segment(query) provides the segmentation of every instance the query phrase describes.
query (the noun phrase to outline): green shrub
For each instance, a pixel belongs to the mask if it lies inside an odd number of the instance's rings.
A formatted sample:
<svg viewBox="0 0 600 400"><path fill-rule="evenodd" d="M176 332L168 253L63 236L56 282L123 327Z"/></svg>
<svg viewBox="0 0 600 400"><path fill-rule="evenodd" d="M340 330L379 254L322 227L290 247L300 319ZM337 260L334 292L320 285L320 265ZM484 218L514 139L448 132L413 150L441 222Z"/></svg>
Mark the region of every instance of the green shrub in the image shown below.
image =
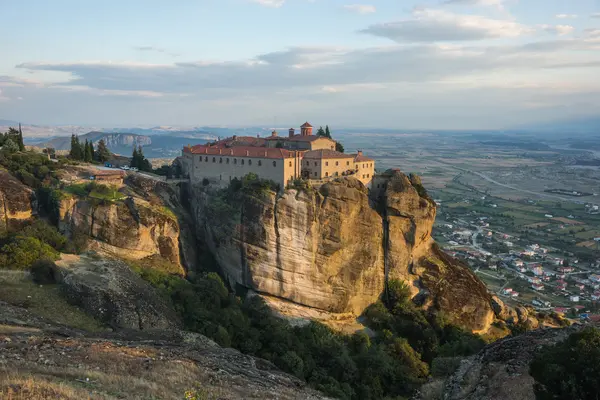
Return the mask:
<svg viewBox="0 0 600 400"><path fill-rule="evenodd" d="M11 240L0 249L0 267L11 269L28 269L38 260L42 259L55 260L59 259L59 253L50 246L33 237L17 236Z"/></svg>
<svg viewBox="0 0 600 400"><path fill-rule="evenodd" d="M38 284L52 284L56 282L55 278L55 274L57 266L52 260L45 259L41 259L36 261L32 264L30 272L31 272L33 281Z"/></svg>
<svg viewBox="0 0 600 400"><path fill-rule="evenodd" d="M431 370L432 376L438 378L442 378L447 377L453 374L459 367L461 363L461 357L439 357L434 359L432 363Z"/></svg>
<svg viewBox="0 0 600 400"><path fill-rule="evenodd" d="M25 227L20 234L22 236L32 237L37 239L40 241L49 245L57 251L63 251L67 241L66 237L59 233L56 227L52 226L43 220L35 220L32 224Z"/></svg>
<svg viewBox="0 0 600 400"><path fill-rule="evenodd" d="M540 400L553 399L563 400L578 399L597 399L600 392L600 345L600 329L593 327L586 327L582 331L573 333L564 341L551 346L547 346L537 353L530 365L530 374L535 380L534 386L536 398Z"/></svg>

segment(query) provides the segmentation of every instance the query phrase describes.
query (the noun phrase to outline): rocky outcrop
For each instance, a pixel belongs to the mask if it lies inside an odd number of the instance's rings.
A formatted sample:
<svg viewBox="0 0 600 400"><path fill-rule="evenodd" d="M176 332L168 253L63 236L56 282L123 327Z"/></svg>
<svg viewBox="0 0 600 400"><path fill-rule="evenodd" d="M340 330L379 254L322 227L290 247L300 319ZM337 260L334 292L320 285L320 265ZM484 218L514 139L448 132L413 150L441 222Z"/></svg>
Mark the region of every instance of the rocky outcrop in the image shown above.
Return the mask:
<svg viewBox="0 0 600 400"><path fill-rule="evenodd" d="M32 316L28 310L0 302L0 364L9 366L11 373L0 375L0 398L28 399L33 398L59 398L64 400L97 399L153 399L182 400L188 391L203 399L229 399L326 400L325 396L307 387L306 383L279 370L270 362L243 354L233 349L222 348L203 336L187 332L173 331L89 333L50 323Z"/></svg>
<svg viewBox="0 0 600 400"><path fill-rule="evenodd" d="M262 294L331 312L359 314L379 297L384 290L386 279L400 279L410 284L414 295L426 307L441 311L450 321L479 333L486 332L495 317L490 296L482 282L469 270L433 246L431 231L435 217L435 203L429 197L417 177L395 172L390 180L382 204L370 205L367 189L354 178L341 178L323 185L319 189L287 190L280 195L267 191L237 195L223 195L199 185L192 188L191 200L198 229L197 235L212 252L232 286L241 285Z"/></svg>
<svg viewBox="0 0 600 400"><path fill-rule="evenodd" d="M33 191L7 172L0 170L0 232L3 231L17 223L31 218L35 208L35 197Z"/></svg>
<svg viewBox="0 0 600 400"><path fill-rule="evenodd" d="M126 259L139 259L154 255L158 255L175 263L179 264L179 227L175 216L170 214L168 210L161 206L153 206L148 203L131 197L124 201L110 202L103 202L86 198L71 197L62 200L60 205L59 220L59 230L71 236L75 234L86 236L93 241L91 247Z"/></svg>
<svg viewBox="0 0 600 400"><path fill-rule="evenodd" d="M535 396L533 388L534 380L529 374L529 365L541 346L554 344L565 339L579 328L573 327L562 329L539 329L521 335L500 340L488 346L476 355L463 360L459 368L446 382L442 391L444 400L502 400L506 399L517 400L535 400Z"/></svg>
<svg viewBox="0 0 600 400"><path fill-rule="evenodd" d="M57 281L61 283L66 297L70 302L83 308L86 312L102 322L114 328L139 330L158 329L174 329L179 327L180 323L176 314L165 302L158 292L136 274L125 263L114 260L93 260L86 257L63 255L61 260L57 261Z"/></svg>

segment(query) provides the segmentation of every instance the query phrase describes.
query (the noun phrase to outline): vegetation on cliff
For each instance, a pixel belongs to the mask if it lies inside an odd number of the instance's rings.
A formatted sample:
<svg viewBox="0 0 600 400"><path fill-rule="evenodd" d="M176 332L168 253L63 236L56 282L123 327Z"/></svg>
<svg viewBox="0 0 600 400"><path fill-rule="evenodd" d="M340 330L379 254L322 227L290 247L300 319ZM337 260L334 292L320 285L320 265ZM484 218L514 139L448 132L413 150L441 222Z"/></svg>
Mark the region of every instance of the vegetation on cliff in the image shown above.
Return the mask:
<svg viewBox="0 0 600 400"><path fill-rule="evenodd" d="M279 368L304 380L314 387L332 396L342 399L378 399L388 397L408 396L427 379L432 361L438 356L469 355L481 348L483 341L476 336L444 324L440 318L425 314L410 301L406 287L398 282L391 283L388 299L376 304L366 313L368 324L376 333L375 338L362 333L347 335L336 332L321 324L313 322L304 326L292 326L285 321L273 316L271 311L258 296L244 300L230 293L218 275L214 273L201 274L190 281L138 264L136 269L142 277L158 288L180 314L187 329L204 334L223 346L233 347L247 354L254 355L274 362Z"/></svg>
<svg viewBox="0 0 600 400"><path fill-rule="evenodd" d="M563 400L578 399L587 400L598 399L600 391L600 329L592 327L586 327L581 331L573 333L564 341L551 346L546 346L539 352L530 365L530 373L536 382L534 388L537 400Z"/></svg>

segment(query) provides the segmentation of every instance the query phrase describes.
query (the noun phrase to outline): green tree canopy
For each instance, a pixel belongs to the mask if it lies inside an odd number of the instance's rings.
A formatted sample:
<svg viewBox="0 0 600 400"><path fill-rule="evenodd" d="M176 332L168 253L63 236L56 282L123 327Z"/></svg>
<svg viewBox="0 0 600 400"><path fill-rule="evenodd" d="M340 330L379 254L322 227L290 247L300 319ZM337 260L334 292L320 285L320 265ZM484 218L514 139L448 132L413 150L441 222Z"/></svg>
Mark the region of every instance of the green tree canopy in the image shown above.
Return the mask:
<svg viewBox="0 0 600 400"><path fill-rule="evenodd" d="M530 374L536 380L534 388L538 400L569 400L573 399L590 400L597 400L600 392L600 330L593 327L586 327L582 331L571 334L565 341L545 348L539 352L530 365Z"/></svg>
<svg viewBox="0 0 600 400"><path fill-rule="evenodd" d="M325 136L325 132L322 127L321 125L317 131L317 136L323 136L323 137Z"/></svg>

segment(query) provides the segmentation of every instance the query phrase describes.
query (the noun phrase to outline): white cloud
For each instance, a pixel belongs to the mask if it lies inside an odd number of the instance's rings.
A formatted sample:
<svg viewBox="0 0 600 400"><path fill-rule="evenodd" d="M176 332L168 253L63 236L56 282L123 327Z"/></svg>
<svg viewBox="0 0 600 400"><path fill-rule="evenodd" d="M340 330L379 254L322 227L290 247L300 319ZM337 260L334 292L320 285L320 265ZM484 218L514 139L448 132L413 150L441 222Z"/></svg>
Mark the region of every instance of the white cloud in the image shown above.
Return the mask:
<svg viewBox="0 0 600 400"><path fill-rule="evenodd" d="M343 7L347 10L361 14L365 14L374 13L376 12L376 7L372 5L350 4L352 5L344 5Z"/></svg>
<svg viewBox="0 0 600 400"><path fill-rule="evenodd" d="M488 6L495 7L499 9L503 9L505 0L448 0L444 2L444 4L453 5L459 5L482 6Z"/></svg>
<svg viewBox="0 0 600 400"><path fill-rule="evenodd" d="M496 38L513 38L534 32L531 28L513 21L493 19L475 15L460 15L441 10L425 9L418 9L413 12L413 18L394 22L372 25L361 32L383 37L399 42L463 41Z"/></svg>
<svg viewBox="0 0 600 400"><path fill-rule="evenodd" d="M539 25L538 27L543 30L548 31L547 32L556 34L560 36L566 35L571 33L576 29L572 26L568 25Z"/></svg>
<svg viewBox="0 0 600 400"><path fill-rule="evenodd" d="M251 0L252 2L268 7L272 7L277 8L282 6L285 2L285 0Z"/></svg>
<svg viewBox="0 0 600 400"><path fill-rule="evenodd" d="M557 14L555 17L559 19L574 19L578 17L578 15L576 14Z"/></svg>

